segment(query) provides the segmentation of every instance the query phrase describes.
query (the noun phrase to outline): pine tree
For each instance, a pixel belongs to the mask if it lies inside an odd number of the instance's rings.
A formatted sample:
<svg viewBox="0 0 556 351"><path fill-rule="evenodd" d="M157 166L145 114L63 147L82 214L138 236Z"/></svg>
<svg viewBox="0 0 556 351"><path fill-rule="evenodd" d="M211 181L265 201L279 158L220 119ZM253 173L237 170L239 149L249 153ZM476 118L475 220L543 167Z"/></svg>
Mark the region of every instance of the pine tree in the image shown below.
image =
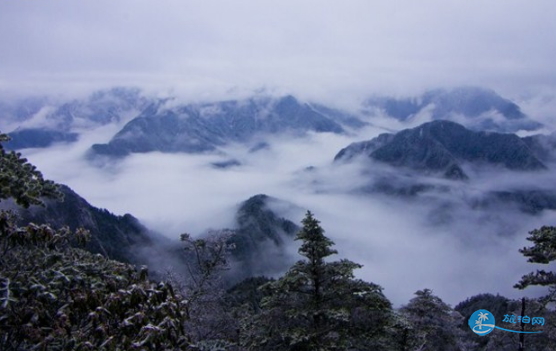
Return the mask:
<svg viewBox="0 0 556 351"><path fill-rule="evenodd" d="M386 329L391 315L391 303L383 296L381 286L355 279L353 271L362 266L346 259L327 263L326 258L338 252L331 247L335 244L324 235L324 231L311 212L307 212L306 217L302 220L303 227L295 239L303 241L298 251L304 258L293 265L283 277L263 287L267 296L263 301L263 312L252 321L245 329L248 346L256 349L269 350L324 350L371 349L379 347L385 342Z"/></svg>
<svg viewBox="0 0 556 351"><path fill-rule="evenodd" d="M430 289L416 291L416 296L406 305L399 310L407 319L411 324L416 332L411 343L417 350L460 350L464 349L461 342L462 330L457 327L462 322L463 318L459 313L455 311L438 297L434 295Z"/></svg>
<svg viewBox="0 0 556 351"><path fill-rule="evenodd" d="M556 272L542 269L524 275L518 283L514 287L520 289L524 289L530 286L541 286L548 287L548 292L546 296L540 298L536 301L531 301L530 305L540 304L542 308L537 307L538 315L546 318L546 323L543 327L543 338L547 338L548 344L553 345L556 340L556 332L555 327L556 315L551 307L556 300ZM528 262L547 265L556 260L556 227L552 226L542 226L541 228L530 231L527 240L533 242L532 246L523 248L518 251L528 258ZM536 338L525 342L531 344L537 342L543 344L541 338Z"/></svg>
<svg viewBox="0 0 556 351"><path fill-rule="evenodd" d="M544 226L529 232L530 236L526 240L533 242L533 246L529 247L524 247L518 251L528 258L528 262L543 264L548 264L556 260L556 227ZM523 276L519 283L514 286L515 288L524 289L529 286L534 285L545 286L549 287L549 294L546 299L549 301L556 301L556 273L550 271L538 270Z"/></svg>

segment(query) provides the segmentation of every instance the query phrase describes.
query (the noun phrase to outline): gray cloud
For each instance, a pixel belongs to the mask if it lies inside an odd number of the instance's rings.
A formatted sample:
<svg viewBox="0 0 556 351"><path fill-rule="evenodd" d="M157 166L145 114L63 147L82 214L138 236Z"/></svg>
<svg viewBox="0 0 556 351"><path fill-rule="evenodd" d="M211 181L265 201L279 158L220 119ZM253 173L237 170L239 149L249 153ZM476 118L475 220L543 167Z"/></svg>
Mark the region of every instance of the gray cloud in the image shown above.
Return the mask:
<svg viewBox="0 0 556 351"><path fill-rule="evenodd" d="M512 92L540 86L554 87L556 82L553 66L556 50L551 34L555 32L556 5L548 0L529 2L518 0L485 3L480 1L455 2L438 0L381 2L358 1L346 2L321 1L261 3L254 1L209 1L201 3L190 1L117 1L74 2L66 0L53 3L29 2L1 2L0 7L0 62L0 88L4 90L40 87L64 91L118 84L134 84L161 88L174 87L198 93L236 88L251 89L266 86L289 90L310 97L348 99L373 91L402 92L442 85L477 84Z"/></svg>

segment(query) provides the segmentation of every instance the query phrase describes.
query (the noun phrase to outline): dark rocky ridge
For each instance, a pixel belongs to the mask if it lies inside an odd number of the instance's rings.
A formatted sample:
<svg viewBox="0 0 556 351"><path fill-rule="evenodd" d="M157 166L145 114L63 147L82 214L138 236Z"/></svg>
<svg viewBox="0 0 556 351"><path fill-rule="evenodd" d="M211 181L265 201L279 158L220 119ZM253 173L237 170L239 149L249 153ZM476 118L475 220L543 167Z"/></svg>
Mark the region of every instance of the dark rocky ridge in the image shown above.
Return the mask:
<svg viewBox="0 0 556 351"><path fill-rule="evenodd" d="M157 275L166 273L169 268L177 272L186 272L185 265L192 257L183 250L181 243L169 239L148 229L129 213L122 216L112 214L108 210L94 207L68 187L61 184L60 189L64 196L63 201L45 200L45 207L33 206L27 209L17 206L11 201L2 201L0 209L12 209L17 213L19 226L29 223L47 224L55 228L67 226L71 229L84 228L90 231L92 238L85 249L113 259L138 265L148 265L149 269ZM234 263L228 277L231 283L244 278L264 274L282 273L293 262L286 249L293 240L299 228L296 224L287 219L280 217L272 208L272 203L291 206L291 204L263 194L252 197L240 204L236 213L236 226L232 229L223 231L230 233L229 243L233 244L232 257Z"/></svg>
<svg viewBox="0 0 556 351"><path fill-rule="evenodd" d="M54 130L34 128L28 129L16 130L8 134L10 135L11 140L4 145L7 150L16 150L28 148L43 148L48 147L56 143L69 143L77 141L78 137L77 133Z"/></svg>
<svg viewBox="0 0 556 351"><path fill-rule="evenodd" d="M548 162L556 162L556 132L549 135L543 135L539 134L522 138L522 139L537 157L543 161Z"/></svg>
<svg viewBox="0 0 556 351"><path fill-rule="evenodd" d="M24 225L30 222L41 224L45 223L57 228L67 225L70 229L85 228L91 232L91 240L86 248L90 251L101 254L112 259L135 264L147 264L154 269L163 268L157 267L156 256L167 257L174 254L174 261L179 262L179 244L175 243L160 235L153 232L140 223L138 219L129 214L118 216L111 213L107 210L94 207L68 187L63 185L59 188L64 195L63 201L45 200L46 207L34 206L27 209L10 205L17 212L20 225Z"/></svg>
<svg viewBox="0 0 556 351"><path fill-rule="evenodd" d="M556 192L553 186L531 180L521 184L510 185L506 188L495 187L478 191L471 177L479 175L483 172L494 172L495 176L510 176L513 171L542 177L544 182L547 178L544 171L549 171L549 167L555 156L556 146L554 136L539 135L523 138L510 134L487 132L476 132L450 121L433 121L415 128L403 130L395 134L382 134L372 140L354 143L341 150L335 157L335 164L340 166L344 163L361 162L368 165L361 176L368 179L367 185L353 190L357 193L377 193L417 200L421 195L463 203L474 209L501 208L513 209L532 214L539 213L547 209L556 209ZM387 169L381 168L377 164L384 164L392 167Z"/></svg>
<svg viewBox="0 0 556 351"><path fill-rule="evenodd" d="M464 179L468 178L461 165L468 163L502 166L510 170L521 171L531 171L547 169L545 165L541 162L524 140L513 134L509 134L472 131L456 123L448 121L433 121L412 129L403 130L395 134L383 134L372 140L352 144L341 150L333 160L346 162L356 157L363 156L373 160L383 162L396 167L403 167L427 173L436 173L451 179Z"/></svg>
<svg viewBox="0 0 556 351"><path fill-rule="evenodd" d="M235 248L232 252L234 258L237 262L237 266L233 273L235 279L239 280L251 276L276 274L281 273L293 263L287 252L287 246L292 243L296 234L300 229L298 225L287 219L280 217L272 208L272 202L290 205L283 201L263 194L259 194L252 197L240 204L236 216L236 226L229 242L234 244Z"/></svg>

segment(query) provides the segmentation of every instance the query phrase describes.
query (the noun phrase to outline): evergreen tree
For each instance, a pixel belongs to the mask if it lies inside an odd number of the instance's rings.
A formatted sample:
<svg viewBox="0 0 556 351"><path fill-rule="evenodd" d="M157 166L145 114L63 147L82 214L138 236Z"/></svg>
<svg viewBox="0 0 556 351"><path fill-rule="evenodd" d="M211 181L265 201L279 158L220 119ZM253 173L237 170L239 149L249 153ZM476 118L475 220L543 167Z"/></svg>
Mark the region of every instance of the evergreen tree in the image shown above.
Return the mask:
<svg viewBox="0 0 556 351"><path fill-rule="evenodd" d="M536 337L533 341L531 337L525 342L530 344L541 343L543 338L547 338L549 344L553 345L556 341L556 315L553 310L553 303L556 302L556 272L542 269L531 273L524 275L518 283L513 287L520 289L524 289L530 286L543 286L548 287L548 294L538 300L542 308L538 306L537 301L530 301L528 309L537 309L537 313L546 319L546 324L542 327L543 333L542 338ZM528 262L546 265L556 261L556 227L552 226L542 226L541 228L530 231L527 240L534 244L529 247L524 247L518 251L528 258Z"/></svg>
<svg viewBox="0 0 556 351"><path fill-rule="evenodd" d="M473 296L457 304L453 309L462 315L464 321L468 321L472 314L479 309L485 309L492 313L497 321L502 321L504 317L513 308L513 302L504 296L489 294L491 293L486 293ZM491 333L488 338L474 334L466 323L463 323L460 327L463 331L468 342L476 344L476 349L481 350L486 349L487 345L495 338L509 338L511 333Z"/></svg>
<svg viewBox="0 0 556 351"><path fill-rule="evenodd" d="M529 247L525 247L519 250L525 257L528 257L528 262L543 264L548 264L556 260L556 227L548 226L544 226L529 232L530 236L526 240L533 242L533 246ZM556 301L556 273L550 271L538 270L523 276L519 283L513 286L520 289L524 289L529 286L534 285L545 286L549 287L549 294L546 301Z"/></svg>
<svg viewBox="0 0 556 351"><path fill-rule="evenodd" d="M555 317L554 312L547 308L543 303L536 299L525 299L525 302L520 299L515 300L509 300L503 315L496 319L496 324L502 327L514 330L520 330L528 332L537 331L542 331L542 333L536 334L520 334L502 331L490 333L488 338L477 337L484 340L484 345L483 349L487 351L511 351L518 350L537 351L555 350L554 320ZM525 316L532 317L541 317L545 319L545 325L534 325L531 323L520 323L522 312ZM514 319L516 323L503 322L509 317ZM520 344L523 340L524 348L520 348Z"/></svg>
<svg viewBox="0 0 556 351"><path fill-rule="evenodd" d="M417 332L417 341L416 349L421 350L459 350L466 349L462 346L460 338L463 334L462 330L457 327L463 322L463 317L438 297L434 295L430 289L416 291L415 296L408 304L401 308L401 313L406 316L409 321Z"/></svg>
<svg viewBox="0 0 556 351"><path fill-rule="evenodd" d="M346 259L327 263L326 258L338 252L331 247L335 244L324 235L324 231L310 211L302 221L303 227L295 238L302 241L299 253L306 258L295 263L285 275L276 281L262 287L267 295L262 304L263 311L246 325L244 331L247 345L253 349L268 350L326 350L371 349L384 347L386 331L391 315L391 303L383 296L381 286L355 279L353 271L362 266Z"/></svg>

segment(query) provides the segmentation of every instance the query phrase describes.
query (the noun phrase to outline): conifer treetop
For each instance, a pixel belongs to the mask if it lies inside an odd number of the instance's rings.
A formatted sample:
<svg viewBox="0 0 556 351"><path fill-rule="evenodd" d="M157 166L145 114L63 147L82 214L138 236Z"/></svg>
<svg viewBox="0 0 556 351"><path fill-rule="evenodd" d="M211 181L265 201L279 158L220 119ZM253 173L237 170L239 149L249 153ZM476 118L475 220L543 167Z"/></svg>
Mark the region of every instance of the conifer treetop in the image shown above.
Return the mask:
<svg viewBox="0 0 556 351"><path fill-rule="evenodd" d="M320 225L320 221L317 220L310 211L307 211L305 218L302 221L303 226L297 235L296 240L302 240L302 244L299 249L299 253L308 259L311 264L322 264L324 258L338 253L337 250L330 248L334 245L333 241L324 235L324 230Z"/></svg>

